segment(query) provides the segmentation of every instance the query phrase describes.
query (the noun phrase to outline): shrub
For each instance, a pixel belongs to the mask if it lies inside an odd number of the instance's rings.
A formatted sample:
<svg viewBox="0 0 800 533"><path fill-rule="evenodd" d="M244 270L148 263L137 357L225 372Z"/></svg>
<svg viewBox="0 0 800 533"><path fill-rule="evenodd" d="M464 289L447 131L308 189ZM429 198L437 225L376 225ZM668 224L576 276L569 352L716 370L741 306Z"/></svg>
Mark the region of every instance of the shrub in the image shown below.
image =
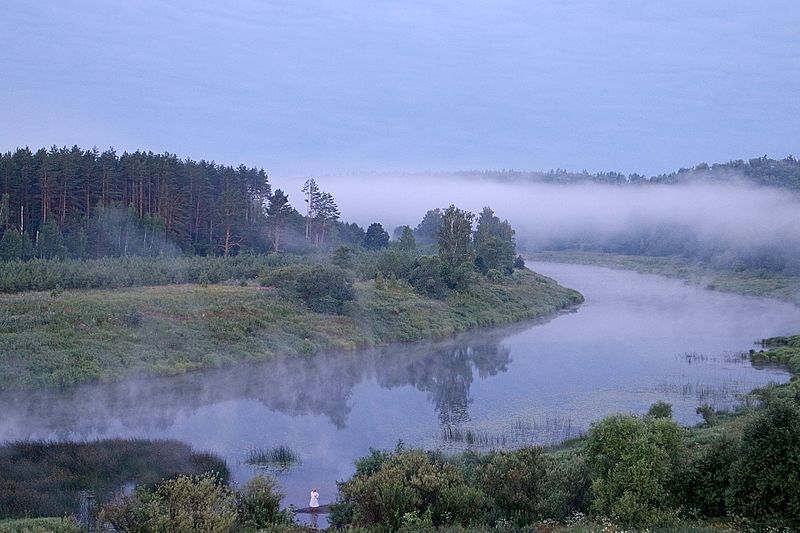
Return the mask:
<svg viewBox="0 0 800 533"><path fill-rule="evenodd" d="M276 269L270 272L261 280L261 284L267 286L274 286L294 294L298 297L313 311L324 313L341 313L346 302L354 300L355 296L350 277L344 269L334 266L318 264L320 265L293 265Z"/></svg>
<svg viewBox="0 0 800 533"><path fill-rule="evenodd" d="M731 469L731 488L728 500L729 511L739 515L761 519L781 518L795 526L800 525L800 407L789 401L775 401L748 423L744 429L736 460Z"/></svg>
<svg viewBox="0 0 800 533"><path fill-rule="evenodd" d="M588 511L591 481L589 469L584 457L580 455L572 455L564 457L557 457L550 463L544 483L543 495L537 508L537 514L543 517L559 520L563 520L579 512L584 512Z"/></svg>
<svg viewBox="0 0 800 533"><path fill-rule="evenodd" d="M666 402L662 401L658 401L650 406L647 415L653 418L666 418L668 419L672 417L672 405Z"/></svg>
<svg viewBox="0 0 800 533"><path fill-rule="evenodd" d="M382 273L385 276L393 276L397 279L409 279L410 274L414 266L414 258L411 254L397 250L391 249L379 252L376 257L375 266L378 273Z"/></svg>
<svg viewBox="0 0 800 533"><path fill-rule="evenodd" d="M552 463L551 457L545 455L541 448L531 447L509 452L501 452L495 455L493 459L486 468L482 486L485 493L495 501L497 505L502 511L530 515L540 503L544 496L545 481L548 469Z"/></svg>
<svg viewBox="0 0 800 533"><path fill-rule="evenodd" d="M196 477L182 476L162 482L154 492L144 489L138 489L134 495L104 507L101 513L101 520L107 521L119 531L134 533L156 531L167 533L181 533L191 531L201 531L209 533L228 533L236 522L237 516L236 500L233 492L211 473Z"/></svg>
<svg viewBox="0 0 800 533"><path fill-rule="evenodd" d="M483 492L477 488L464 484L446 488L442 492L440 498L440 521L446 523L459 523L465 526L478 523L486 511L491 508L492 504L491 499Z"/></svg>
<svg viewBox="0 0 800 533"><path fill-rule="evenodd" d="M354 266L354 251L351 247L341 246L334 251L331 262L336 266L345 269L352 269Z"/></svg>
<svg viewBox="0 0 800 533"><path fill-rule="evenodd" d="M707 427L711 427L717 424L717 416L716 411L712 405L706 403L696 408L696 413L701 415L703 417L704 423Z"/></svg>
<svg viewBox="0 0 800 533"><path fill-rule="evenodd" d="M710 445L704 446L692 453L686 466L681 470L679 482L682 504L687 508L708 517L721 517L726 515L725 497L730 485L730 473L731 465L736 461L738 442L731 437L724 435L712 441Z"/></svg>
<svg viewBox="0 0 800 533"><path fill-rule="evenodd" d="M273 478L257 475L246 484L238 495L238 520L244 527L258 529L267 528L272 524L288 522L287 516L280 511L280 503L284 495L278 490L277 483Z"/></svg>
<svg viewBox="0 0 800 533"><path fill-rule="evenodd" d="M613 516L625 524L632 525L653 524L666 520L673 511L672 483L683 454L682 430L672 420L647 418L643 419L625 415L617 415L605 419L592 427L587 439L586 451L588 461L593 470L593 480L591 490L595 511Z"/></svg>
<svg viewBox="0 0 800 533"><path fill-rule="evenodd" d="M431 298L443 298L446 294L447 287L442 272L442 263L438 256L423 256L416 259L409 275L409 281L416 291Z"/></svg>
<svg viewBox="0 0 800 533"><path fill-rule="evenodd" d="M463 477L455 466L444 461L438 456L417 450L411 450L394 454L380 464L377 470L370 474L357 474L350 480L340 485L340 495L344 503L353 504L353 519L356 523L365 525L380 524L392 530L398 529L402 524L404 515L411 513L425 514L430 508L433 517L440 520L445 514L441 502L443 492L447 489L463 485L464 481Z"/></svg>

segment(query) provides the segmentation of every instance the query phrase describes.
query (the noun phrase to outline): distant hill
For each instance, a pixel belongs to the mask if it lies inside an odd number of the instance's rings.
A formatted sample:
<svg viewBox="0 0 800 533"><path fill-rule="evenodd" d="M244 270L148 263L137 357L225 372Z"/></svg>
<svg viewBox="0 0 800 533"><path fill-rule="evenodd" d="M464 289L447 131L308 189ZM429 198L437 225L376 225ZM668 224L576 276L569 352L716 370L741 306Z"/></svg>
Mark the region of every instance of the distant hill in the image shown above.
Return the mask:
<svg viewBox="0 0 800 533"><path fill-rule="evenodd" d="M672 173L653 176L646 176L635 173L626 175L615 171L591 173L585 171L575 172L559 169L547 171L517 171L513 170L493 171L466 171L456 172L458 176L473 178L486 178L504 181L527 181L558 184L589 182L620 185L663 184L685 183L696 180L722 182L736 180L744 178L757 184L800 191L800 162L791 155L783 159L771 159L766 156L746 160L735 160L724 163L701 163L691 168L682 168Z"/></svg>

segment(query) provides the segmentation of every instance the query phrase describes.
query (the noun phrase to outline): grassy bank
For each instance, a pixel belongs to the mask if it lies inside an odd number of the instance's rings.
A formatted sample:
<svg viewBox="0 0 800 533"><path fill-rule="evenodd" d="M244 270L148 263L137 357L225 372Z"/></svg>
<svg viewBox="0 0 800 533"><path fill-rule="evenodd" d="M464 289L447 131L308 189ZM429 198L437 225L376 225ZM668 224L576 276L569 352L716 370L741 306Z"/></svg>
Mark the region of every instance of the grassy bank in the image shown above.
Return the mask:
<svg viewBox="0 0 800 533"><path fill-rule="evenodd" d="M356 282L354 298L341 315L315 313L287 292L273 288L250 285L171 285L110 290L78 290L30 292L0 296L0 387L61 386L96 380L112 380L133 375L167 375L242 362L265 360L277 354L306 355L323 350L347 350L379 344L448 335L477 326L495 325L543 316L583 301L579 293L559 286L552 280L526 270L518 270L511 277L493 281L481 277L463 291L453 291L443 300L422 296L402 281Z"/></svg>
<svg viewBox="0 0 800 533"><path fill-rule="evenodd" d="M696 260L677 257L658 257L622 255L593 252L556 251L531 253L526 255L530 260L562 263L594 265L653 274L682 279L709 289L745 295L770 297L800 305L800 277L783 275L763 270L744 269L739 271L715 269Z"/></svg>
<svg viewBox="0 0 800 533"><path fill-rule="evenodd" d="M0 533L80 533L81 530L77 523L71 518L27 518L23 519L16 519L0 520Z"/></svg>

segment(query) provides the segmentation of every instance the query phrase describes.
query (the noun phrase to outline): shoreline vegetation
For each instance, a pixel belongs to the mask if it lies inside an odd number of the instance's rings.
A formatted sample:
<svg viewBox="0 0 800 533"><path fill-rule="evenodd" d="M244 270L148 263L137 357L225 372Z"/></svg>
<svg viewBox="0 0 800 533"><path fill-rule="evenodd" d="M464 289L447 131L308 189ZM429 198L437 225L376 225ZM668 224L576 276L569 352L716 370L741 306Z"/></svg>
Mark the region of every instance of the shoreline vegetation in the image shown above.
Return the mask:
<svg viewBox="0 0 800 533"><path fill-rule="evenodd" d="M310 265L300 262L286 266L254 271L261 273L252 279L233 279L215 284L204 283L100 289L38 291L0 295L0 387L10 388L67 386L90 381L109 381L131 376L161 376L240 363L266 360L277 355L308 356L324 350L352 350L376 345L446 336L477 327L498 325L538 318L581 303L583 296L523 267L493 279L476 274L460 289L445 289L434 297L422 293L410 283L385 267L365 281L348 281L359 273L324 263ZM226 263L219 258L208 258L215 268ZM367 263L377 259L371 254L360 261ZM230 264L243 259L226 258ZM79 265L56 267L79 269ZM307 286L321 281L323 286Z"/></svg>
<svg viewBox="0 0 800 533"><path fill-rule="evenodd" d="M800 306L800 276L793 276L772 272L765 269L752 269L731 270L715 268L695 259L673 256L642 256L586 251L542 251L523 253L527 260L533 261L593 265L622 270L630 270L647 274L655 274L672 278L683 279L690 283L707 289L749 296L760 296L785 301Z"/></svg>
<svg viewBox="0 0 800 533"><path fill-rule="evenodd" d="M612 415L593 424L587 434L551 447L527 447L512 451L480 453L470 451L450 456L434 451L398 448L392 451L375 451L356 462L356 473L340 485L339 501L333 506L331 523L355 526L360 531L441 531L445 532L538 531L573 533L639 531L664 532L790 532L800 525L800 387L800 335L762 339L762 350L750 350L749 357L755 363L783 364L792 372L791 382L758 388L743 397L740 405L732 411L716 411L708 405L697 406L705 421L693 427L679 427L671 418L671 405L657 401L646 415ZM422 472L427 482L416 483Z"/></svg>

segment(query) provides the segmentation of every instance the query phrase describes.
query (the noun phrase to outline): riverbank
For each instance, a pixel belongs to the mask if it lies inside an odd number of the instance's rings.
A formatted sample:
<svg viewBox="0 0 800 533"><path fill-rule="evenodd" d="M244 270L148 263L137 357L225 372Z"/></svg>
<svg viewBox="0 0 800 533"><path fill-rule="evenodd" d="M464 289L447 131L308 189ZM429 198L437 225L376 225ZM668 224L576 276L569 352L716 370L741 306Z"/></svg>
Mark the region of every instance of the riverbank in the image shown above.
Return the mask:
<svg viewBox="0 0 800 533"><path fill-rule="evenodd" d="M525 254L527 258L532 261L593 265L658 275L686 280L691 283L708 289L744 295L767 297L789 302L800 306L800 277L783 275L761 270L746 269L739 271L715 269L696 260L672 256L666 257L637 256L590 252L568 251L545 251Z"/></svg>
<svg viewBox="0 0 800 533"><path fill-rule="evenodd" d="M475 327L498 325L545 316L584 301L578 292L560 286L553 280L525 269L499 280L478 279L463 291L452 291L443 299L424 297L403 281L381 280L354 283L355 300L348 303L343 314L315 313L288 292L253 282L230 285L187 284L105 290L76 290L20 293L0 296L0 388L63 386L92 381L109 381L136 375L173 375L188 371L269 359L278 354L304 356L328 350L350 350L393 342L446 336Z"/></svg>
<svg viewBox="0 0 800 533"><path fill-rule="evenodd" d="M363 531L496 531L502 525L508 531L534 530L567 533L640 530L665 532L682 531L797 531L800 487L796 473L800 447L800 392L797 377L800 359L800 336L765 338L761 343L767 350L749 352L753 361L788 365L794 375L790 383L765 387L752 391L735 411L718 413L709 405L699 407L705 422L685 429L672 420L672 407L663 401L653 404L646 416L615 414L593 424L586 435L551 448L525 447L512 451L448 455L420 450L375 451L356 462L356 474L339 485L339 501L332 507L332 524L363 526ZM403 492L408 495L399 503L386 496ZM423 473L427 484L414 483ZM469 523L473 528L463 529L459 525Z"/></svg>

